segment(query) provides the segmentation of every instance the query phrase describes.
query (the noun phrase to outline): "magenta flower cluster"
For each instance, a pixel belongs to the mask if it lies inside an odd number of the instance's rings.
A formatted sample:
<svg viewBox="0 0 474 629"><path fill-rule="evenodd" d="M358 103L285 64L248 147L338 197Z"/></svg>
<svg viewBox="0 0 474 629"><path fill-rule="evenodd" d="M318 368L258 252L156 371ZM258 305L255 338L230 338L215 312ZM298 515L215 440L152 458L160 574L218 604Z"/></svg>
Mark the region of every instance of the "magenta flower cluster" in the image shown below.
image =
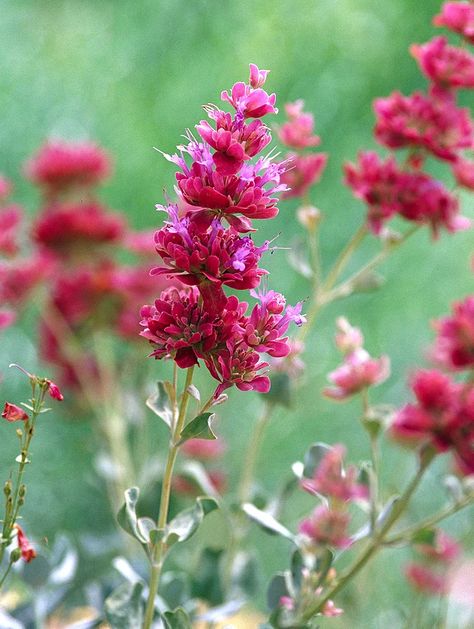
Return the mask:
<svg viewBox="0 0 474 629"><path fill-rule="evenodd" d="M180 202L166 206L167 221L155 235L155 245L162 262L151 273L175 279L179 285L163 291L155 303L142 308L142 335L154 345L154 358L171 358L183 369L203 362L217 382L216 396L233 384L242 390L269 391L270 381L264 369L269 365L261 356L284 357L290 353L289 339L285 335L290 323L302 324L301 304L286 307L284 296L273 291L254 292L267 272L259 266L260 258L269 248L269 241L257 247L249 233L255 231L253 220L273 218L277 213L278 193L287 190L281 179L287 164L273 162L271 154L258 156L272 139L269 130L260 118L276 112L274 94L270 95L263 88L268 73L251 64L249 84L237 82L229 92L222 92L222 100L229 103L235 111L231 114L213 106L204 107L211 122L201 121L196 127L200 140L187 132L188 145L178 147L179 154L164 156L178 166L176 192ZM236 290L250 290L258 302L247 315L248 304L224 292L223 286Z"/></svg>
<svg viewBox="0 0 474 629"><path fill-rule="evenodd" d="M407 150L402 164L392 156L384 160L372 152L361 152L356 164L347 164L345 168L346 182L356 196L368 205L367 223L372 232L380 235L386 222L397 215L410 222L430 227L435 238L441 229L453 232L469 228L470 221L459 214L459 199L439 180L421 170L430 157L437 159L450 167L457 185L474 190L474 162L468 156L474 147L474 125L468 109L460 107L457 102L457 94L460 89L474 89L474 55L465 48L449 45L446 37L439 36L426 43L413 45L410 50L430 84L427 92L416 92L407 96L395 92L385 98L378 98L374 104L376 119L374 134L380 144L391 150ZM447 27L464 37L464 43L472 43L472 25L474 7L470 4L448 2L444 4L441 14L434 19L435 25Z"/></svg>

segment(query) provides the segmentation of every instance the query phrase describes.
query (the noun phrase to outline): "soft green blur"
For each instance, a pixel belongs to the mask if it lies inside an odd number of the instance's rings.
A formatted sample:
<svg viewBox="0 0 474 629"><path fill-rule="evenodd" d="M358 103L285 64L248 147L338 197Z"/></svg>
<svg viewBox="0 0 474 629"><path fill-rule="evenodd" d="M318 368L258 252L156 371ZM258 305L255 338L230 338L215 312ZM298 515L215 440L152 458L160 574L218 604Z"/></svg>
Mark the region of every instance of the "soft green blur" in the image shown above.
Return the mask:
<svg viewBox="0 0 474 629"><path fill-rule="evenodd" d="M311 199L325 214L322 230L322 251L326 269L353 231L363 221L364 209L341 183L341 164L363 148L373 148L371 101L397 88L406 93L425 86L407 46L430 38L434 31L429 22L441 3L436 0L292 0L234 0L80 0L72 1L36 0L0 1L0 56L2 87L0 91L0 170L16 182L16 198L33 213L37 200L29 184L22 179L18 167L49 136L96 140L114 154L116 174L103 195L112 207L125 211L136 229L160 225L153 204L163 201L163 187L172 192L173 168L152 147L171 152L185 130L203 118L202 103L218 102L220 91L247 77L249 61L271 70L267 88L277 93L279 104L302 97L314 115L323 150L330 153L329 167ZM322 315L307 344L307 372L294 411L277 411L261 456L261 483L270 491L291 473L289 467L313 441L345 442L354 461L369 457L368 446L358 424L359 400L339 406L320 397L326 373L337 365L338 357L332 343L334 318L343 313L363 328L369 352L390 354L394 375L374 393L374 400L398 404L407 398L406 378L414 367L425 363L424 353L432 337L429 321L448 311L451 301L472 291L472 273L468 270L473 232L443 237L432 243L426 230L422 230L383 267L386 284L380 291L331 305ZM29 470L29 497L24 516L35 536L53 538L57 529L103 531L111 525L89 461L95 447L90 429L82 423L64 422L57 406L38 431L34 469ZM350 604L353 616L329 621L332 627L394 627L389 610L399 610L410 596L401 572L403 553L391 551L364 572L355 588L340 597L339 605ZM223 408L218 427L229 441L228 466L235 479L260 402L256 395L231 392L231 402ZM21 395L20 378L5 368L12 360L36 368L35 352L26 327L5 332L0 340L1 362L0 400ZM285 251L277 251L264 262L271 273L269 286L286 294L290 303L307 298L310 287L288 267ZM294 203L285 202L277 219L260 225L259 240L282 232L277 244L285 248L302 229L295 220ZM287 565L288 548L281 542L256 531L253 537L265 558L264 578ZM390 489L400 488L413 463L406 454L392 447L383 459L384 477ZM432 472L420 493L418 512L440 502L439 480L445 461ZM14 446L7 437L0 465L3 478L7 474ZM467 529L461 518L453 518L453 530L466 538ZM303 502L299 513L286 514L293 527L309 503ZM473 217L472 200L466 197L464 213ZM197 380L210 390L207 378L200 374ZM365 260L363 253L354 260L354 269Z"/></svg>

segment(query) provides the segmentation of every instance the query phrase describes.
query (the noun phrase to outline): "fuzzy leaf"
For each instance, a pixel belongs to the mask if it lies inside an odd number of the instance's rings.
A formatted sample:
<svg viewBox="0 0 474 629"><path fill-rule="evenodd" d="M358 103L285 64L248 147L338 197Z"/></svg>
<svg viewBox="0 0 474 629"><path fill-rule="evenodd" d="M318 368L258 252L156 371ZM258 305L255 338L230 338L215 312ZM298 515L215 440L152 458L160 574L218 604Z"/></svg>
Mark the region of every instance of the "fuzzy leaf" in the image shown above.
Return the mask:
<svg viewBox="0 0 474 629"><path fill-rule="evenodd" d="M212 432L211 423L215 415L215 414L207 412L196 417L187 424L180 435L179 445L190 439L195 438L211 440L217 439L216 435Z"/></svg>
<svg viewBox="0 0 474 629"><path fill-rule="evenodd" d="M412 543L417 544L421 544L431 546L435 546L436 532L434 529L429 528L425 528L416 532L411 539Z"/></svg>
<svg viewBox="0 0 474 629"><path fill-rule="evenodd" d="M169 397L167 393L165 383L161 381L157 381L157 392L149 396L145 404L159 417L164 421L170 429L172 425L173 415L169 402Z"/></svg>
<svg viewBox="0 0 474 629"><path fill-rule="evenodd" d="M142 597L143 585L140 581L134 584L126 583L121 584L106 600L104 606L105 616L113 629L135 629L142 626L143 618L143 604Z"/></svg>
<svg viewBox="0 0 474 629"><path fill-rule="evenodd" d="M168 547L177 542L183 542L190 538L196 531L206 515L218 508L218 504L215 499L207 496L202 496L197 498L194 506L178 514L166 527L166 542Z"/></svg>
<svg viewBox="0 0 474 629"><path fill-rule="evenodd" d="M258 524L267 532L271 534L275 534L290 540L290 541L295 542L295 536L285 527L272 516L268 513L259 509L249 502L242 505L243 510L248 516L248 517Z"/></svg>
<svg viewBox="0 0 474 629"><path fill-rule="evenodd" d="M290 595L287 586L287 579L284 573L277 573L273 578L270 583L267 590L267 604L269 609L272 610L280 606L280 601L281 597Z"/></svg>
<svg viewBox="0 0 474 629"><path fill-rule="evenodd" d="M131 487L124 492L125 502L120 509L117 515L118 522L122 529L143 544L145 544L149 541L149 537L145 536L142 526L139 526L136 511L136 507L139 496L139 487Z"/></svg>

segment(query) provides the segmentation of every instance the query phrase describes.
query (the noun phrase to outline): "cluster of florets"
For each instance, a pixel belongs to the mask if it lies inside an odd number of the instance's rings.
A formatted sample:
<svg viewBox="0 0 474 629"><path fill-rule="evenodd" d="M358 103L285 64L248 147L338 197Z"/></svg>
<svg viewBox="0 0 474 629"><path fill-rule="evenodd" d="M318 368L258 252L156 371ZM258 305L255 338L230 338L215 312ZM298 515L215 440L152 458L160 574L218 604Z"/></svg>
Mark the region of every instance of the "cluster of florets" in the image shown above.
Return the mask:
<svg viewBox="0 0 474 629"><path fill-rule="evenodd" d="M306 199L310 188L319 181L327 162L327 154L323 153L306 152L306 149L315 147L320 144L320 137L314 134L314 119L312 114L303 111L304 101L300 100L284 105L288 120L278 128L278 135L282 144L287 147L290 151L286 156L285 160L289 165L282 177L283 182L288 186L288 190L283 192L282 198L300 197Z"/></svg>
<svg viewBox="0 0 474 629"><path fill-rule="evenodd" d="M453 375L445 373L435 369L418 371L413 377L411 386L416 399L415 403L407 404L397 413L391 427L392 435L401 442L416 445L429 443L440 452L453 451L458 470L465 475L474 474L474 382L473 378L474 368L474 296L469 296L465 301L454 305L452 316L442 319L434 324L438 332L432 353L434 360ZM454 373L467 373L467 378L462 381L454 380Z"/></svg>
<svg viewBox="0 0 474 629"><path fill-rule="evenodd" d="M164 225L155 235L156 250L162 262L151 274L176 279L178 286L163 292L153 305L144 306L142 310L142 335L154 345L153 357L174 359L181 368L190 367L202 361L219 384L215 396L234 384L241 390L269 391L270 383L268 376L262 372L269 364L262 359L262 353L278 358L290 353L289 339L284 336L290 323L302 324L301 305L285 308L285 298L275 291L251 293L259 301L247 316L248 304L224 293L223 286L238 290L255 289L267 271L259 267L259 261L271 244L267 241L258 247L250 236L241 234L255 231L252 220L273 218L277 213L277 193L287 189L281 180L287 164L273 162L271 155L257 157L272 138L261 117L275 112L275 94L269 95L263 88L268 73L251 64L249 84L236 83L230 93L222 92L222 99L231 104L235 111L232 115L212 106L204 108L212 122L202 121L196 126L200 141L188 133L188 145L179 147L180 154L164 156L179 167L176 190L182 210L172 204L165 208L168 217Z"/></svg>
<svg viewBox="0 0 474 629"><path fill-rule="evenodd" d="M43 359L56 366L62 384L78 385L80 371L94 375L98 369L88 351L91 325L136 340L136 324L141 304L170 282L149 276L150 258L154 248L142 243L150 235L131 231L123 216L100 203L95 187L111 174L110 158L101 148L91 143L71 143L56 141L46 143L28 162L25 169L27 175L41 190L42 206L32 225L28 247L29 257L19 257L20 207L5 204L12 187L0 177L0 253L5 259L0 259L0 302L6 305L0 312L0 329L11 325L22 306L30 301L33 291L44 287L39 340L40 353ZM116 254L118 247L132 252L136 258L134 266L118 263ZM82 351L78 352L71 346L79 341Z"/></svg>
<svg viewBox="0 0 474 629"><path fill-rule="evenodd" d="M408 96L395 92L386 98L377 99L374 104L376 116L375 137L380 144L392 150L407 149L406 159L400 165L393 155L384 161L372 152L361 152L357 164L348 164L345 168L345 181L357 197L368 205L368 226L376 234L380 234L386 222L396 215L416 224L429 225L435 238L441 228L454 232L469 228L470 221L460 215L457 197L446 189L442 182L421 171L427 157L436 158L449 165L458 185L474 190L474 163L464 152L474 150L474 125L468 109L459 107L455 99L458 89L474 89L474 56L468 50L450 45L445 37L435 37L431 42L411 46L411 52L431 84L427 93L416 92ZM444 5L442 14L435 19L435 25L445 26L459 33L472 43L471 36L473 6L449 1Z"/></svg>
<svg viewBox="0 0 474 629"><path fill-rule="evenodd" d="M353 395L385 381L390 373L390 359L385 355L377 359L372 357L363 347L364 339L360 329L351 326L345 317L339 317L337 323L336 345L344 355L344 360L342 365L327 376L333 386L327 387L323 390L324 395L335 400L345 400Z"/></svg>

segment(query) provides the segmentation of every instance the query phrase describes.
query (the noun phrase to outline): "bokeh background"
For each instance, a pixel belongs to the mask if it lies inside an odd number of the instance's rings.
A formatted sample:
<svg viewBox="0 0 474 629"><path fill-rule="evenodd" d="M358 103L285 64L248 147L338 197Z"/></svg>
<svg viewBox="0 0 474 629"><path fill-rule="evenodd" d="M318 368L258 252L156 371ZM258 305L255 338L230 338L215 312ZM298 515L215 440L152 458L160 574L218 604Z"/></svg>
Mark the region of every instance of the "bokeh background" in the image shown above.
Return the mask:
<svg viewBox="0 0 474 629"><path fill-rule="evenodd" d="M271 70L267 86L277 93L279 105L302 97L316 118L316 128L330 157L328 167L311 200L323 211L322 252L326 267L363 219L365 210L342 184L341 165L360 149L374 148L372 100L399 88L404 94L426 85L407 47L432 37L431 17L439 10L439 0L292 0L138 0L134 2L123 0L0 0L0 170L16 183L15 199L33 213L38 201L31 186L21 176L20 164L48 137L96 140L114 155L115 175L102 194L111 207L125 211L134 228L158 227L160 219L153 206L163 200L163 189L173 190L173 168L152 147L172 152L185 128L193 126L202 116L201 103L218 102L220 91L246 77L249 61ZM381 290L331 305L307 340L305 381L293 410L276 411L261 458L260 478L265 489L274 490L290 472L290 466L313 441L346 442L351 460L368 458L368 446L358 424L359 402L336 405L319 396L327 373L339 359L332 343L334 318L343 313L363 329L371 354L389 353L394 375L374 393L374 400L399 404L407 398L406 379L415 366L424 365L426 349L433 335L429 321L447 312L451 301L472 292L473 279L468 260L473 248L472 231L431 241L426 229L422 230L381 268L387 281ZM99 481L89 463L96 447L88 424L63 417L56 407L40 428L35 448L35 465L29 476L29 497L24 514L34 537L53 539L59 531L105 537L113 526ZM341 598L342 607L349 599L355 611L353 617L330 620L334 627L387 627L393 611L411 596L401 574L404 553L391 551L365 571L356 589ZM230 442L226 464L234 480L251 427L262 404L257 395L233 393L220 415L219 430ZM6 331L0 339L0 400L21 395L22 387L6 365L18 361L34 370L38 368L30 320L21 326ZM277 251L266 260L271 287L285 293L290 303L307 298L310 286L288 266L285 251ZM259 238L270 238L281 232L278 244L285 248L302 229L295 219L295 203L286 201L276 220L260 224ZM262 582L288 562L288 548L282 542L255 531L254 536L264 560ZM411 460L405 453L392 447L382 459L387 485L396 490L410 471ZM442 499L437 487L446 462L441 462L431 473L421 491L418 511L435 506ZM0 477L8 476L10 449L7 436L1 438ZM452 518L449 528L467 541L467 524L463 518ZM285 515L288 526L295 525L308 504ZM370 253L371 245L353 260L354 270ZM465 197L465 215L474 216L471 199ZM157 429L157 452L164 443L164 433ZM203 373L199 375L202 388L210 387Z"/></svg>

